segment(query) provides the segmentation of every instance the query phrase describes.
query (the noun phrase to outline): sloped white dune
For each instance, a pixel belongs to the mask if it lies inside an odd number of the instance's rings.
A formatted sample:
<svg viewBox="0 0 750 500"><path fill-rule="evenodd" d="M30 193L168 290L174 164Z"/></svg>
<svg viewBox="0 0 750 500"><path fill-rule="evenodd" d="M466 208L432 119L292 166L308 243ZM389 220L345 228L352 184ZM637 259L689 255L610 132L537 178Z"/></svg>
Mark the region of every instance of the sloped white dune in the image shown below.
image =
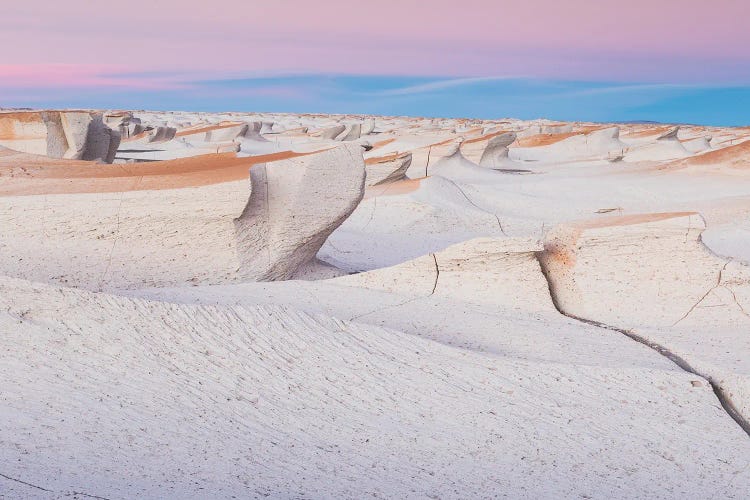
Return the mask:
<svg viewBox="0 0 750 500"><path fill-rule="evenodd" d="M484 495L492 491L543 496L553 493L618 497L708 493L722 489L730 495L750 487L750 478L737 459L750 453L750 442L726 415L716 413L710 388L692 385L695 379L654 359L653 368L584 367L493 357L453 348L389 330L295 312L281 307L221 307L172 305L36 286L8 280L3 282L3 379L7 388L2 421L4 484L20 494L32 487L7 480L7 476L56 494L79 492L109 498L137 496L155 497L250 496L363 496ZM705 441L707 431L722 437ZM48 447L61 451L50 456Z"/></svg>
<svg viewBox="0 0 750 500"><path fill-rule="evenodd" d="M548 234L542 262L558 307L567 314L638 332L690 365L692 369L713 381L731 400L744 421L750 422L750 344L745 333L750 324L750 268L712 255L699 241L705 225L698 214L651 214L610 219L559 228ZM667 286L676 281L680 286Z"/></svg>

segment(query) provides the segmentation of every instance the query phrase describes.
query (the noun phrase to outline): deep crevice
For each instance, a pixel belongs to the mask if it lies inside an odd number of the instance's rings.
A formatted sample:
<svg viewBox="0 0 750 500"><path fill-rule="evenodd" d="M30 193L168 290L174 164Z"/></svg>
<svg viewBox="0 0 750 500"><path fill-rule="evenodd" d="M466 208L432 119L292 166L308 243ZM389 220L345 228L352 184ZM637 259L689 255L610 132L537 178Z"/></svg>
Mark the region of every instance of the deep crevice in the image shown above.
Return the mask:
<svg viewBox="0 0 750 500"><path fill-rule="evenodd" d="M437 287L440 274L440 271L435 252L431 254L434 260L436 274L434 283L430 296L434 295Z"/></svg>
<svg viewBox="0 0 750 500"><path fill-rule="evenodd" d="M620 328L593 320L582 318L566 312L559 304L554 288L553 278L542 257L545 252L536 252L535 256L545 278L553 305L560 314L582 323L620 333L631 339L648 347L668 359L684 371L703 379L709 384L724 410L740 427L750 438L750 423L738 410L725 390L708 375L701 373L695 369L683 358L657 342L652 341L630 330Z"/></svg>

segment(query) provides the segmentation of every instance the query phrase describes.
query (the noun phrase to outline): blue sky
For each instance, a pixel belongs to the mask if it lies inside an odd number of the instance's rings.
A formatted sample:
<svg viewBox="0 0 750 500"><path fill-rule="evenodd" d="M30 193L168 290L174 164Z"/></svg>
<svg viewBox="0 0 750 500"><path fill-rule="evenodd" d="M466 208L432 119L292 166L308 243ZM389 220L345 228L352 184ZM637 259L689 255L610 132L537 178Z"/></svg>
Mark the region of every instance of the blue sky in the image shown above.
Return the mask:
<svg viewBox="0 0 750 500"><path fill-rule="evenodd" d="M645 120L713 125L750 125L750 85L728 85L593 82L514 77L444 78L436 77L309 75L257 76L230 79L210 80L169 75L169 84L162 86L130 86L127 82L140 78L160 78L165 75L128 75L122 85L82 88L37 89L31 94L20 88L3 89L5 96L0 98L1 106L112 108L211 111L243 111L349 113L422 116L496 118L511 117L529 119L544 117L557 120L614 121Z"/></svg>
<svg viewBox="0 0 750 500"><path fill-rule="evenodd" d="M646 120L731 125L750 124L750 35L747 0L628 0L627 5L605 0L380 0L369 8L347 0L296 1L206 0L129 0L125 3L84 0L28 0L4 3L0 21L0 106L316 112L498 118L508 117L598 121Z"/></svg>

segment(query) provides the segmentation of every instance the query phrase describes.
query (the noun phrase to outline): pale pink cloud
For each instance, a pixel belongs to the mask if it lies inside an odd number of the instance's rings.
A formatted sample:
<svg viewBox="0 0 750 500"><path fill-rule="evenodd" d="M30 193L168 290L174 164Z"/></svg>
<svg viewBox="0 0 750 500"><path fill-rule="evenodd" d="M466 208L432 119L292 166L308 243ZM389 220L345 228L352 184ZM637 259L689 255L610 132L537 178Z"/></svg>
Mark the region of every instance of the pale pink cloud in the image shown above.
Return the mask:
<svg viewBox="0 0 750 500"><path fill-rule="evenodd" d="M109 65L63 64L0 64L0 88L21 88L25 89L54 88L127 88L143 90L160 90L186 88L185 84L178 81L175 77L161 76L151 76L147 78L136 76L130 76L126 73L128 68Z"/></svg>
<svg viewBox="0 0 750 500"><path fill-rule="evenodd" d="M750 30L746 29L747 0L643 0L614 1L606 0L381 0L358 2L350 0L323 0L316 2L293 0L223 0L219 3L202 0L130 0L126 2L93 2L89 0L27 0L6 5L0 18L0 64L89 64L102 69L111 65L135 70L196 71L208 76L232 71L365 73L370 74L418 74L464 76L490 76L516 74L545 77L643 79L735 79L748 77ZM96 70L89 78L102 78L104 83L117 83Z"/></svg>

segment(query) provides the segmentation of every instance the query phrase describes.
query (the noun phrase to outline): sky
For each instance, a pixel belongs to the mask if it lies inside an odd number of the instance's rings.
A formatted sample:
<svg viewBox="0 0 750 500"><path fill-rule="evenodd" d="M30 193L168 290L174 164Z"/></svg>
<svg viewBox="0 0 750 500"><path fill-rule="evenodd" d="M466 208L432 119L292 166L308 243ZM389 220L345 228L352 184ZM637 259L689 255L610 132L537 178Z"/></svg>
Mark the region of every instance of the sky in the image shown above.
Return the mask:
<svg viewBox="0 0 750 500"><path fill-rule="evenodd" d="M750 125L750 32L747 28L748 0L627 0L460 0L317 0L221 0L130 0L124 3L95 0L27 0L3 6L0 27L0 107L56 107L345 113L492 118L512 117L596 121L646 120L717 125Z"/></svg>

